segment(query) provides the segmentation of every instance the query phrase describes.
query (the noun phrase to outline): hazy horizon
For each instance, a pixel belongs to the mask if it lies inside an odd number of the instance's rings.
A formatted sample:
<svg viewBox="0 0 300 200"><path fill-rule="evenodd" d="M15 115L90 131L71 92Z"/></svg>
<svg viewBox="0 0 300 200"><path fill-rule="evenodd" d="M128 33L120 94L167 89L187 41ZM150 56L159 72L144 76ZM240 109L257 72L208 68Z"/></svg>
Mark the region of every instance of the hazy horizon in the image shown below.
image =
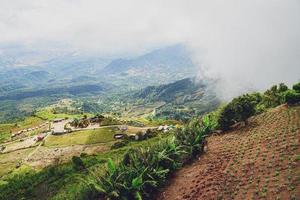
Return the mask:
<svg viewBox="0 0 300 200"><path fill-rule="evenodd" d="M278 1L273 0L263 1L162 1L139 1L135 0L121 1L105 1L61 0L47 1L33 0L29 1L1 0L0 15L0 57L10 46L25 47L26 52L35 51L46 52L50 51L58 56L66 52L75 52L87 55L96 55L104 57L131 56L141 55L152 50L176 44L184 44L191 53L193 61L199 68L198 74L221 79L220 92L225 98L239 94L246 89L264 89L271 84L282 82L290 84L300 80L300 2L296 0Z"/></svg>

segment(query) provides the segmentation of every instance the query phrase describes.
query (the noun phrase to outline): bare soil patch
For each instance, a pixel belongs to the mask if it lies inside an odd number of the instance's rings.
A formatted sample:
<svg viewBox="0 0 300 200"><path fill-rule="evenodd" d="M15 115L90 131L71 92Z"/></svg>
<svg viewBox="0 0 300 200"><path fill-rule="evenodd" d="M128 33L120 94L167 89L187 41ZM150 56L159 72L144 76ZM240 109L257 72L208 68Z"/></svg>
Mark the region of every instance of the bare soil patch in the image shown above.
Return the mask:
<svg viewBox="0 0 300 200"><path fill-rule="evenodd" d="M212 136L208 138L208 148L207 152L200 156L198 160L175 173L169 183L157 197L158 200L204 199L296 199L300 197L300 162L299 158L300 154L299 141L300 137L300 106L290 108L280 107L250 119L249 126L229 132L219 136Z"/></svg>

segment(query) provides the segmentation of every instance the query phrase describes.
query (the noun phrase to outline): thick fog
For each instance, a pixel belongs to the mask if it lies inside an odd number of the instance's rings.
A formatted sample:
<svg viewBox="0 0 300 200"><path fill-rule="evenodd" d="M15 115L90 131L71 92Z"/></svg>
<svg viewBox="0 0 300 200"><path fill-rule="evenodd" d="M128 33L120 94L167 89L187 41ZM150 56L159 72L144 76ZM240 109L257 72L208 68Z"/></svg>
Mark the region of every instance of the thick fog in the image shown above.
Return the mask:
<svg viewBox="0 0 300 200"><path fill-rule="evenodd" d="M300 0L235 0L217 1L209 0L205 1L197 0L153 0L149 1L135 0L106 0L47 0L0 0L0 44L21 44L31 48L45 48L57 45L61 48L71 49L75 51L94 52L103 55L136 55L152 49L179 43L186 44L192 54L193 59L199 68L199 78L204 75L220 79L218 90L224 99L248 90L264 89L274 83L283 82L290 84L300 80Z"/></svg>

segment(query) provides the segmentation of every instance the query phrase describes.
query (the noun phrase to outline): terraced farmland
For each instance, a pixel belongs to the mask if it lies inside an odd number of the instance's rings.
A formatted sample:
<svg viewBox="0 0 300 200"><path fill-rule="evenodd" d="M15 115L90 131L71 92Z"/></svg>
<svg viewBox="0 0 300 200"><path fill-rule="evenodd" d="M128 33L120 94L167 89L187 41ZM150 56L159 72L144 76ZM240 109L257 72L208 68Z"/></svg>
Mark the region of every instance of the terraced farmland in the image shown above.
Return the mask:
<svg viewBox="0 0 300 200"><path fill-rule="evenodd" d="M300 132L300 106L287 108L284 105L250 119L250 125L221 135L208 137L208 149L204 155L200 156L199 160L177 172L162 193L158 195L158 199L172 200L177 199L296 199L300 197L300 150L299 146Z"/></svg>

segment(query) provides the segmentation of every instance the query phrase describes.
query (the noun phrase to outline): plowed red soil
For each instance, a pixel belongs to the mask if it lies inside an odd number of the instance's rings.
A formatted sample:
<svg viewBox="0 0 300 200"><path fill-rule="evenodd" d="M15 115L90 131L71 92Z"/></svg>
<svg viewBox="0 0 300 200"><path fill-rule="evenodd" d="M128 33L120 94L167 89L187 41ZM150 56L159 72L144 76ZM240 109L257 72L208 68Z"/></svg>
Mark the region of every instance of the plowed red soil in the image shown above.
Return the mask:
<svg viewBox="0 0 300 200"><path fill-rule="evenodd" d="M286 106L282 106L252 118L248 126L217 136L212 136L208 138L208 148L206 152L199 157L199 159L179 170L169 182L162 192L158 195L157 199L161 200L202 199L200 200L217 199L284 199L300 199L300 150L299 146L300 134L300 106L287 108Z"/></svg>

